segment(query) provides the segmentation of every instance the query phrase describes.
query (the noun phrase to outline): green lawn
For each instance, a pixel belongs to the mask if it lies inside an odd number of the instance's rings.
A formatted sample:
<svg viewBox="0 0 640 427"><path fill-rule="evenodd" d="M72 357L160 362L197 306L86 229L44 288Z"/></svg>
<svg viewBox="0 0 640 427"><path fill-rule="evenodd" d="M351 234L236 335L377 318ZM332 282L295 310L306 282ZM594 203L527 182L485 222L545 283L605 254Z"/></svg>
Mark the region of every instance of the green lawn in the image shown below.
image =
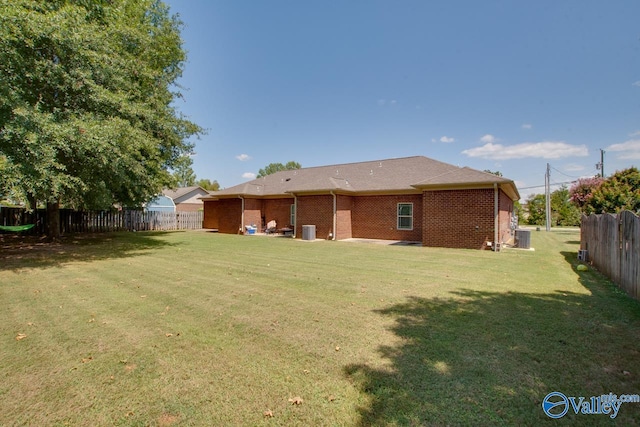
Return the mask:
<svg viewBox="0 0 640 427"><path fill-rule="evenodd" d="M545 394L557 390L569 396L640 393L640 306L596 273L575 271L579 233L574 231L533 232L534 252L510 250L499 252L445 249L323 241L311 242L272 237L223 235L204 232L129 233L89 238L78 236L50 246L3 236L0 248L0 425L62 426L313 425L536 425L572 422L582 424L640 424L640 403L624 403L614 422L606 416L567 414L561 421L548 419L540 407Z"/></svg>

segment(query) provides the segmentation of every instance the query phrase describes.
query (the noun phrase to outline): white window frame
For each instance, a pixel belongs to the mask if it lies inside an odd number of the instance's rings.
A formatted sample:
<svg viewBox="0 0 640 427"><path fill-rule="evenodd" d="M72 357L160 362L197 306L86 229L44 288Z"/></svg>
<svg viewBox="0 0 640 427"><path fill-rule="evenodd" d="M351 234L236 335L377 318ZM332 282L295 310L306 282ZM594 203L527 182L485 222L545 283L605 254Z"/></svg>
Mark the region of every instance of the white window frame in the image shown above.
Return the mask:
<svg viewBox="0 0 640 427"><path fill-rule="evenodd" d="M397 228L398 230L409 231L413 230L413 203L411 202L405 202L403 203L398 203L397 206ZM406 205L410 206L411 210L411 211L410 215L401 215L400 208L401 210L401 206L406 206ZM401 226L400 222L401 218L409 218L410 220L410 226Z"/></svg>

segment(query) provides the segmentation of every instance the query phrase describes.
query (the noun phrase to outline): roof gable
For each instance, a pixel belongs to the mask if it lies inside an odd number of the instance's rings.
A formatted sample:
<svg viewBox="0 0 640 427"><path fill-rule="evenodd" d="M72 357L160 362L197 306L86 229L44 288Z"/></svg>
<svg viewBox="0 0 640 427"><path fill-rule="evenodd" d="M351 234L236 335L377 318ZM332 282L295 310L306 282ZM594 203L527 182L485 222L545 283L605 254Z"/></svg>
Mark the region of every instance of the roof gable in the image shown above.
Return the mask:
<svg viewBox="0 0 640 427"><path fill-rule="evenodd" d="M175 189L166 189L162 191L163 194L173 199L175 202L179 203L184 200L191 198L195 196L206 196L210 193L199 186L190 186L188 187L182 187Z"/></svg>

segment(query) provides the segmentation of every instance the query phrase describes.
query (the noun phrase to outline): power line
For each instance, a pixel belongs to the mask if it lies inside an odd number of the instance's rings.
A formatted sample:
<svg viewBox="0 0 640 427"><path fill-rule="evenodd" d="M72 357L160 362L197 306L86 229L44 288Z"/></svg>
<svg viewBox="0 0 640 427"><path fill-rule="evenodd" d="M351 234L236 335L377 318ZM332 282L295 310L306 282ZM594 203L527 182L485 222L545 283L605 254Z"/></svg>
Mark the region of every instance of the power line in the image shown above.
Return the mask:
<svg viewBox="0 0 640 427"><path fill-rule="evenodd" d="M553 167L550 168L557 172L569 178L571 178L578 179L582 177L578 176L574 176L568 175Z"/></svg>
<svg viewBox="0 0 640 427"><path fill-rule="evenodd" d="M528 189L545 187L546 184L542 184L542 185L531 186L525 187L520 187L519 190L523 190ZM555 182L551 184L553 185L561 185L574 183L576 181L565 181L567 182L562 182L557 183Z"/></svg>

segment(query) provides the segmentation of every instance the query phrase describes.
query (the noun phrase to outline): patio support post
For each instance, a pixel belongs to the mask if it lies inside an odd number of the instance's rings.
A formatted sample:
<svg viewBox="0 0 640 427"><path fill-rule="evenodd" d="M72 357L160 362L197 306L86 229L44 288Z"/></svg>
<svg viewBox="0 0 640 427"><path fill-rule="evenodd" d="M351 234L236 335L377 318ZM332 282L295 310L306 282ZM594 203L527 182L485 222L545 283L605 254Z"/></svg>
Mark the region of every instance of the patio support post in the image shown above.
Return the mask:
<svg viewBox="0 0 640 427"><path fill-rule="evenodd" d="M499 221L499 208L498 204L499 202L499 191L498 184L494 182L494 241L493 245L494 251L497 251L498 247L499 231L498 233Z"/></svg>
<svg viewBox="0 0 640 427"><path fill-rule="evenodd" d="M241 202L241 220L240 231L243 235L244 233L244 217L245 205L245 201L243 197L241 196L237 196L240 198Z"/></svg>
<svg viewBox="0 0 640 427"><path fill-rule="evenodd" d="M330 193L333 197L333 218L332 235L332 239L330 239L336 241L337 221L337 196L332 190Z"/></svg>

